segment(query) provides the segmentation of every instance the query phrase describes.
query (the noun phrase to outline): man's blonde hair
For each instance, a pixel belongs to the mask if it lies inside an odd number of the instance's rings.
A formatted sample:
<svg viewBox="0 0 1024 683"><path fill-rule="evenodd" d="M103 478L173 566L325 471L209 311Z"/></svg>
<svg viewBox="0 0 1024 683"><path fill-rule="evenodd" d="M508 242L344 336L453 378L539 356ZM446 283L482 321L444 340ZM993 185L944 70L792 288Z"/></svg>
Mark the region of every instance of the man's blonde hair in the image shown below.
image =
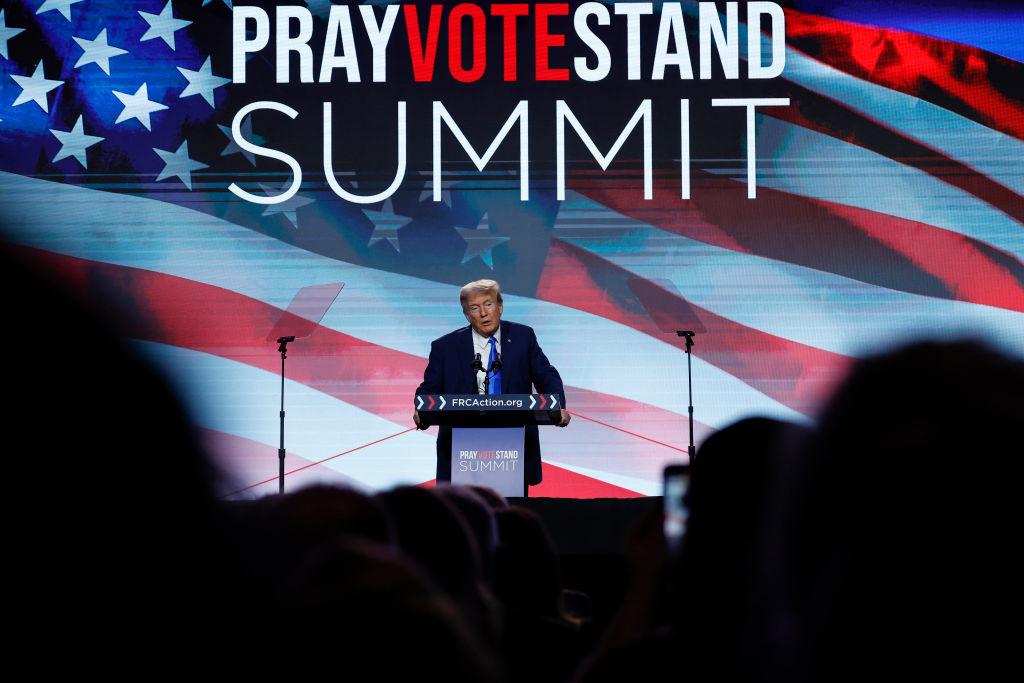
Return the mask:
<svg viewBox="0 0 1024 683"><path fill-rule="evenodd" d="M502 304L502 297L499 282L488 279L481 279L467 284L462 287L460 293L460 302L465 313L468 309L467 302L470 296L481 294L490 294L494 295L496 303Z"/></svg>

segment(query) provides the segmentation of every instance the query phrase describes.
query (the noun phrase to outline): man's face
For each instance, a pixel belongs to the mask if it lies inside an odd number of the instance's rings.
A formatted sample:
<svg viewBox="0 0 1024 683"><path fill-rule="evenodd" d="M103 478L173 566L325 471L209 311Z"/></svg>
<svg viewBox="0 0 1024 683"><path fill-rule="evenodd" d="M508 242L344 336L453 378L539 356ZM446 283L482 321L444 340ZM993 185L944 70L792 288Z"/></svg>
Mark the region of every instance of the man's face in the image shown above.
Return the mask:
<svg viewBox="0 0 1024 683"><path fill-rule="evenodd" d="M503 309L503 304L496 302L494 294L489 293L481 293L469 297L466 303L466 318L476 332L485 337L490 337L497 331Z"/></svg>

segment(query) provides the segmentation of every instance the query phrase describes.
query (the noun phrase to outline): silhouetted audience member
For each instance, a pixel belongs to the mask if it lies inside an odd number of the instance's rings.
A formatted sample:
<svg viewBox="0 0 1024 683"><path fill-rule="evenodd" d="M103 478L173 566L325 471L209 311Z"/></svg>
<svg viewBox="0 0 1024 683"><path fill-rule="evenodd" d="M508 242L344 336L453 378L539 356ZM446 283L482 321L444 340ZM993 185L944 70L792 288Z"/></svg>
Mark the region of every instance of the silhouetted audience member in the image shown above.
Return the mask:
<svg viewBox="0 0 1024 683"><path fill-rule="evenodd" d="M686 499L690 512L678 567L672 581L674 606L672 620L687 653L686 670L698 680L742 680L747 676L749 639L772 604L759 574L764 570L764 554L774 550L764 545L771 505L775 502L773 490L813 431L809 426L760 417L741 420L711 435L698 450Z"/></svg>
<svg viewBox="0 0 1024 683"><path fill-rule="evenodd" d="M529 510L513 506L497 512L498 528L500 541L495 588L505 613L505 657L511 679L515 681L564 681L570 679L585 649L584 634L578 622L572 619L564 609L563 598L564 587L560 562L552 542L537 515Z"/></svg>
<svg viewBox="0 0 1024 683"><path fill-rule="evenodd" d="M493 596L485 584L476 543L465 520L456 507L434 490L419 487L403 486L376 495L385 504L394 522L399 546L403 552L415 560L431 578L461 609L474 626L493 638L497 635L498 619Z"/></svg>
<svg viewBox="0 0 1024 683"><path fill-rule="evenodd" d="M767 418L750 418L726 427L710 436L698 449L686 498L689 514L684 541L678 558L670 558L666 550L661 504L655 505L631 534L627 555L631 572L627 597L594 656L581 670L580 680L590 683L621 680L632 675L644 680L675 673L700 681L740 680L744 674L741 659L747 647L749 619L765 607L759 605L757 573L765 516L775 478L787 454L800 447L810 428Z"/></svg>
<svg viewBox="0 0 1024 683"><path fill-rule="evenodd" d="M379 500L349 488L325 485L315 485L273 499L284 525L281 534L297 547L310 548L339 536L357 537L383 545L393 544L395 532L386 508Z"/></svg>
<svg viewBox="0 0 1024 683"><path fill-rule="evenodd" d="M508 508L509 504L505 497L493 489L487 487L476 485L469 485L466 487L473 491L484 500L488 503L491 508L496 511L502 509Z"/></svg>
<svg viewBox="0 0 1024 683"><path fill-rule="evenodd" d="M386 507L377 499L348 488L324 485L316 485L282 495L273 495L250 501L236 501L231 504L244 545L249 550L248 575L261 586L260 594L275 597L297 566L319 546L350 538L366 540L385 546L396 545L395 533Z"/></svg>
<svg viewBox="0 0 1024 683"><path fill-rule="evenodd" d="M23 451L8 451L4 505L10 587L5 604L5 618L17 628L8 649L32 669L57 677L94 670L106 677L145 676L157 667L164 676L191 670L201 660L214 670L225 652L244 643L249 595L234 534L214 494L217 474L203 452L185 409L160 375L119 336L114 325L85 302L103 300L84 276L67 283L45 274L47 265L41 253L4 245L0 250L0 283L6 293L4 335L7 347L5 423L10 443L19 443Z"/></svg>
<svg viewBox="0 0 1024 683"><path fill-rule="evenodd" d="M83 270L65 265L71 286L41 275L47 256L10 246L0 250L0 280L8 296L8 422L11 441L31 443L32 451L8 454L9 492L4 498L12 573L7 618L18 627L13 651L52 674L97 670L113 677L192 674L199 662L211 673L322 673L328 665L346 680L406 680L425 676L458 683L569 681L589 646L587 634L567 608L559 558L539 518L487 489L400 487L371 497L349 489L323 486L228 506L216 499L218 474L202 450L186 410L161 377L89 302L106 300ZM1016 617L1021 429L1024 424L1024 363L977 342L920 343L859 362L822 412L816 429L762 418L744 420L711 435L698 452L687 497L690 513L681 555L668 562L658 503L633 532L628 552L631 582L624 603L598 646L575 676L580 683L683 677L698 681L858 681L885 678L974 680L1014 665L1015 633L1003 623Z"/></svg>
<svg viewBox="0 0 1024 683"><path fill-rule="evenodd" d="M285 608L278 626L283 650L288 653L289 676L297 672L319 675L332 670L344 681L409 681L425 679L466 683L500 683L505 680L491 644L459 614L455 603L414 563L394 549L353 537L318 545L293 572L283 594Z"/></svg>
<svg viewBox="0 0 1024 683"><path fill-rule="evenodd" d="M1024 423L1024 363L978 343L920 343L858 363L821 415L817 435L804 458L793 493L790 549L794 590L793 611L802 636L794 652L796 681L861 680L880 675L927 680L954 675L976 680L1008 664L1015 647L1005 617L1017 617L1008 607L1018 593L1020 563L1018 559L1021 428Z"/></svg>
<svg viewBox="0 0 1024 683"><path fill-rule="evenodd" d="M475 541L480 562L482 577L486 585L491 586L493 581L496 551L498 543L498 533L495 512L485 499L473 488L467 486L446 484L442 483L435 487L435 491L456 507L466 523Z"/></svg>

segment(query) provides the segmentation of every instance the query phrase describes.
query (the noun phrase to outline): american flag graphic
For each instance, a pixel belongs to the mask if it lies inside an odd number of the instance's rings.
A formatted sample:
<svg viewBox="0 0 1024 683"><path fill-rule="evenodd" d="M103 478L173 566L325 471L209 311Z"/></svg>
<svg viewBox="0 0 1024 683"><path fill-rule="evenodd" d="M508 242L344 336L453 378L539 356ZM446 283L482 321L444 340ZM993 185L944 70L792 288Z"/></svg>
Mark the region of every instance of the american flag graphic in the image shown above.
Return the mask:
<svg viewBox="0 0 1024 683"><path fill-rule="evenodd" d="M397 76L386 84L333 82L329 85L275 84L270 55L250 55L248 83L231 83L232 0L3 0L0 11L0 214L9 241L63 275L92 300L118 311L139 349L169 370L231 483L224 496L249 497L276 491L280 362L273 334L309 328L290 348L286 371L288 488L324 481L375 490L434 478L434 433L412 430L412 393L422 378L430 341L466 323L457 302L460 285L486 276L502 282L507 320L530 324L565 382L572 426L543 429L544 481L531 495L586 497L659 495L665 462L685 459L688 440L686 358L675 328L697 332L692 361L696 441L746 415L808 421L853 359L914 337L980 335L1017 354L1024 351L1024 16L1019 5L785 2L785 70L769 83L613 81L570 102L585 125L614 131L597 142L605 151L643 98L690 99L690 198L681 199L679 122L656 117L655 148L653 200L644 200L638 148L628 146L605 172L583 150L570 147L568 192L557 201L547 132L538 132L529 200L520 201L516 147L480 172L460 152L444 159L441 202L433 202L430 158L410 123L410 165L398 191L383 202L363 205L342 200L328 186L320 163L320 102L332 100L337 133L335 177L353 194L380 192L395 172L395 102L407 96L413 105L459 92L464 107L496 105L472 139L477 146L492 138L518 100L531 100L531 131L551 126L546 107L583 89L532 83L467 86L415 83ZM281 163L242 149L230 132L236 111L257 99L308 103L295 122L280 114L253 115L240 124L244 138L283 151L293 144L306 172L299 192L283 203L260 206L227 191L232 182L256 195L279 195L291 182ZM748 200L743 112L711 108L710 98L742 96L745 87L756 97L789 98L789 106L759 108L756 117L757 198ZM345 285L321 319L303 321L284 313L304 287ZM388 69L409 71L409 52L393 40ZM322 32L330 4L310 0L307 4ZM695 27L699 3L683 2L682 11ZM738 36L744 61L749 37L741 21ZM654 2L650 41L665 3ZM707 139L730 137L724 153ZM429 132L429 108L415 114Z"/></svg>

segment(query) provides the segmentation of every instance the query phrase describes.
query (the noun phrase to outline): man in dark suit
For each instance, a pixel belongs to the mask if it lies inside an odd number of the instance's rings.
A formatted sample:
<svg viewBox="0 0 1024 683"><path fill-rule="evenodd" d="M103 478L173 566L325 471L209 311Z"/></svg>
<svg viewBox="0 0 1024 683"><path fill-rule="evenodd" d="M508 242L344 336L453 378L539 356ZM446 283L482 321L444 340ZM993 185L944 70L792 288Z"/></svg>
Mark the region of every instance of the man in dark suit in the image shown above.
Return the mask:
<svg viewBox="0 0 1024 683"><path fill-rule="evenodd" d="M503 309L500 287L494 280L480 280L465 285L460 292L460 301L469 326L456 330L433 341L423 381L416 390L416 395L448 393L461 394L484 393L500 384L499 393L521 394L538 393L563 395L559 426L566 426L571 418L564 406L564 395L562 380L539 346L533 329L524 325L501 320ZM524 475L527 486L539 484L542 477L538 427L530 424L526 427L524 449ZM437 441L437 481L451 481L452 428L441 426ZM474 359L479 359L484 369L491 367L490 358L499 357L501 361L500 373L488 373L473 368ZM414 412L414 422L423 429L418 412Z"/></svg>

